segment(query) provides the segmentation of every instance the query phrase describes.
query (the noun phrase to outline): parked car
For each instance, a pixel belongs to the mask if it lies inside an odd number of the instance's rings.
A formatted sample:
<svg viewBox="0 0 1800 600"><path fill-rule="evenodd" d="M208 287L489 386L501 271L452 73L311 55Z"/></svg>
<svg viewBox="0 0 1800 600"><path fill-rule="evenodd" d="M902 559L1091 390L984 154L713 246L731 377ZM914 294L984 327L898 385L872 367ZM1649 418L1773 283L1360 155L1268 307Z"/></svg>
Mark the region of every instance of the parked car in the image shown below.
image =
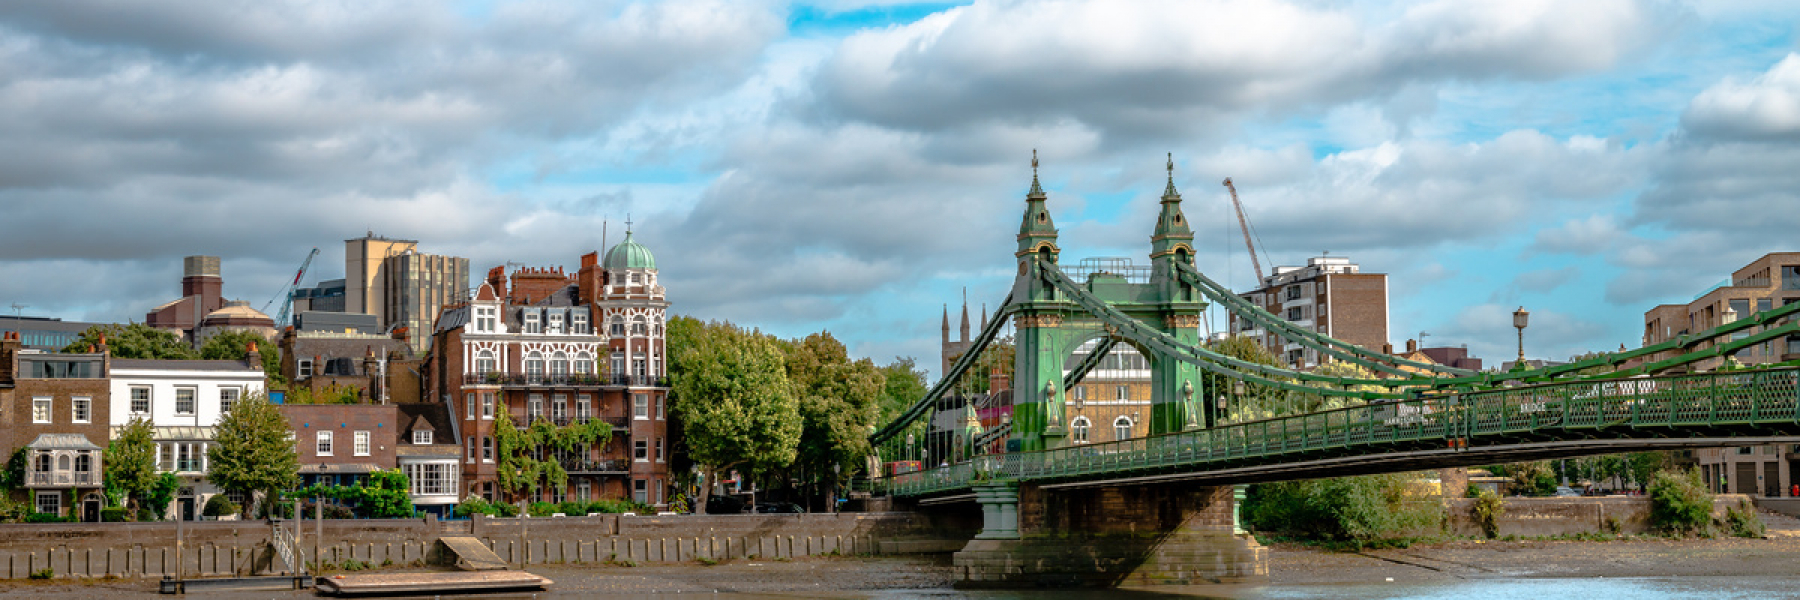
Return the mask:
<svg viewBox="0 0 1800 600"><path fill-rule="evenodd" d="M708 497L706 508L706 514L738 514L744 512L745 502L740 499L726 495L715 494Z"/></svg>
<svg viewBox="0 0 1800 600"><path fill-rule="evenodd" d="M1559 486L1555 491L1553 495L1556 497L1572 497L1581 496L1582 493L1567 486Z"/></svg>
<svg viewBox="0 0 1800 600"><path fill-rule="evenodd" d="M797 504L789 502L765 502L755 504L757 513L774 514L797 514L804 513L805 510Z"/></svg>

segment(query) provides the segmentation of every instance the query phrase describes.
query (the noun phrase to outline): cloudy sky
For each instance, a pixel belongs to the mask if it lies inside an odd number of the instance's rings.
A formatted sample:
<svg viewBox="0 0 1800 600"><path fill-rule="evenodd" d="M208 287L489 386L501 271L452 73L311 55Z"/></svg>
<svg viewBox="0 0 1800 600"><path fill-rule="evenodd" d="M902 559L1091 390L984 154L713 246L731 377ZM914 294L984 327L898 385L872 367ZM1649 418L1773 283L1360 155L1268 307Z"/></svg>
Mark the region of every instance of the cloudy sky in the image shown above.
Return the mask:
<svg viewBox="0 0 1800 600"><path fill-rule="evenodd" d="M1658 303L1684 302L1764 252L1800 249L1800 7L1791 2L1716 1L1320 2L1311 0L988 2L965 4L818 3L139 2L12 0L0 8L0 310L76 320L141 320L148 309L177 295L182 255L222 255L226 294L261 307L279 292L311 246L323 251L307 282L342 276L343 240L368 232L420 240L422 251L470 257L475 272L508 262L573 268L582 254L619 241L627 214L656 257L677 312L795 336L826 328L878 362L904 354L934 366L944 302L996 303L1005 293L1032 149L1037 149L1067 262L1094 255L1145 258L1168 151L1197 232L1200 268L1242 290L1255 282L1220 179L1234 178L1269 262L1291 266L1328 251L1390 276L1393 342L1429 332L1428 345L1464 344L1490 360L1513 354L1512 308L1532 310L1528 353L1549 358L1640 343L1643 312Z"/></svg>

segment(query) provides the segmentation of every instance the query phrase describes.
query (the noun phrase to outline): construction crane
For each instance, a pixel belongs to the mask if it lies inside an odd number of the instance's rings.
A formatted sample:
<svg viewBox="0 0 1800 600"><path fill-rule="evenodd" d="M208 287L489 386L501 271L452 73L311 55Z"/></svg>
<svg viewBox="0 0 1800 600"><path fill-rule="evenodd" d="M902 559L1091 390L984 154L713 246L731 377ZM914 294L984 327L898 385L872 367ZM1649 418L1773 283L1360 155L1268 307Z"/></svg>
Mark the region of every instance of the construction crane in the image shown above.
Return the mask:
<svg viewBox="0 0 1800 600"><path fill-rule="evenodd" d="M291 315L293 295L313 260L319 253L319 249L314 247L300 266L292 282L286 286L278 295L265 304L262 310L266 315L269 308L278 300L282 301L283 305L275 322L277 329L285 328Z"/></svg>
<svg viewBox="0 0 1800 600"><path fill-rule="evenodd" d="M1250 256L1256 275L1259 286L1264 279L1264 273L1254 247L1252 235L1245 213L1231 179L1227 177L1222 183L1230 192L1232 202L1244 236L1244 240Z"/></svg>

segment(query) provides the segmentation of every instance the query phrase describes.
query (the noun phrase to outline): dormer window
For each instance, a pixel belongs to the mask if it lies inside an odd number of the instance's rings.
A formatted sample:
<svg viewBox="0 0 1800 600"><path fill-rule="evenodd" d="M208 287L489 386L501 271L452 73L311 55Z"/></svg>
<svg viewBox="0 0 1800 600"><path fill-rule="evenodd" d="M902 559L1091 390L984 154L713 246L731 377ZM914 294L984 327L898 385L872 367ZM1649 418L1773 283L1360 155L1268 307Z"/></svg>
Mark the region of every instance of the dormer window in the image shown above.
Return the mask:
<svg viewBox="0 0 1800 600"><path fill-rule="evenodd" d="M432 444L433 432L429 430L415 430L413 433L413 444L418 445L428 445Z"/></svg>
<svg viewBox="0 0 1800 600"><path fill-rule="evenodd" d="M591 333L588 329L588 315L578 309L572 314L571 333L584 335Z"/></svg>
<svg viewBox="0 0 1800 600"><path fill-rule="evenodd" d="M525 309L523 313L523 325L524 333L533 334L542 332L539 317L538 311L534 309Z"/></svg>
<svg viewBox="0 0 1800 600"><path fill-rule="evenodd" d="M489 306L476 306L474 309L474 329L476 333L494 333L496 329L497 313L497 307Z"/></svg>
<svg viewBox="0 0 1800 600"><path fill-rule="evenodd" d="M554 311L548 314L548 333L557 334L563 333L563 320L564 314L560 311Z"/></svg>

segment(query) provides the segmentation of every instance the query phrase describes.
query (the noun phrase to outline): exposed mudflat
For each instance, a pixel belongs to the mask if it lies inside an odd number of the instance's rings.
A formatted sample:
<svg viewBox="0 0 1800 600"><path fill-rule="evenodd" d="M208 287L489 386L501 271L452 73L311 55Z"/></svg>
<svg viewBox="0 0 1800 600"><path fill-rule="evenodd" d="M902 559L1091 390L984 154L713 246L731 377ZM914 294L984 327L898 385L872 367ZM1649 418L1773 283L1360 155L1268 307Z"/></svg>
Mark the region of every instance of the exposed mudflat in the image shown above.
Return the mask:
<svg viewBox="0 0 1800 600"><path fill-rule="evenodd" d="M1735 538L1675 540L1648 538L1596 542L1576 541L1459 541L1353 553L1325 551L1297 545L1277 544L1271 548L1271 581L1272 585L1381 582L1392 576L1395 582L1422 582L1490 578L1678 577L1699 576L1792 576L1800 559L1800 538L1764 539Z"/></svg>

